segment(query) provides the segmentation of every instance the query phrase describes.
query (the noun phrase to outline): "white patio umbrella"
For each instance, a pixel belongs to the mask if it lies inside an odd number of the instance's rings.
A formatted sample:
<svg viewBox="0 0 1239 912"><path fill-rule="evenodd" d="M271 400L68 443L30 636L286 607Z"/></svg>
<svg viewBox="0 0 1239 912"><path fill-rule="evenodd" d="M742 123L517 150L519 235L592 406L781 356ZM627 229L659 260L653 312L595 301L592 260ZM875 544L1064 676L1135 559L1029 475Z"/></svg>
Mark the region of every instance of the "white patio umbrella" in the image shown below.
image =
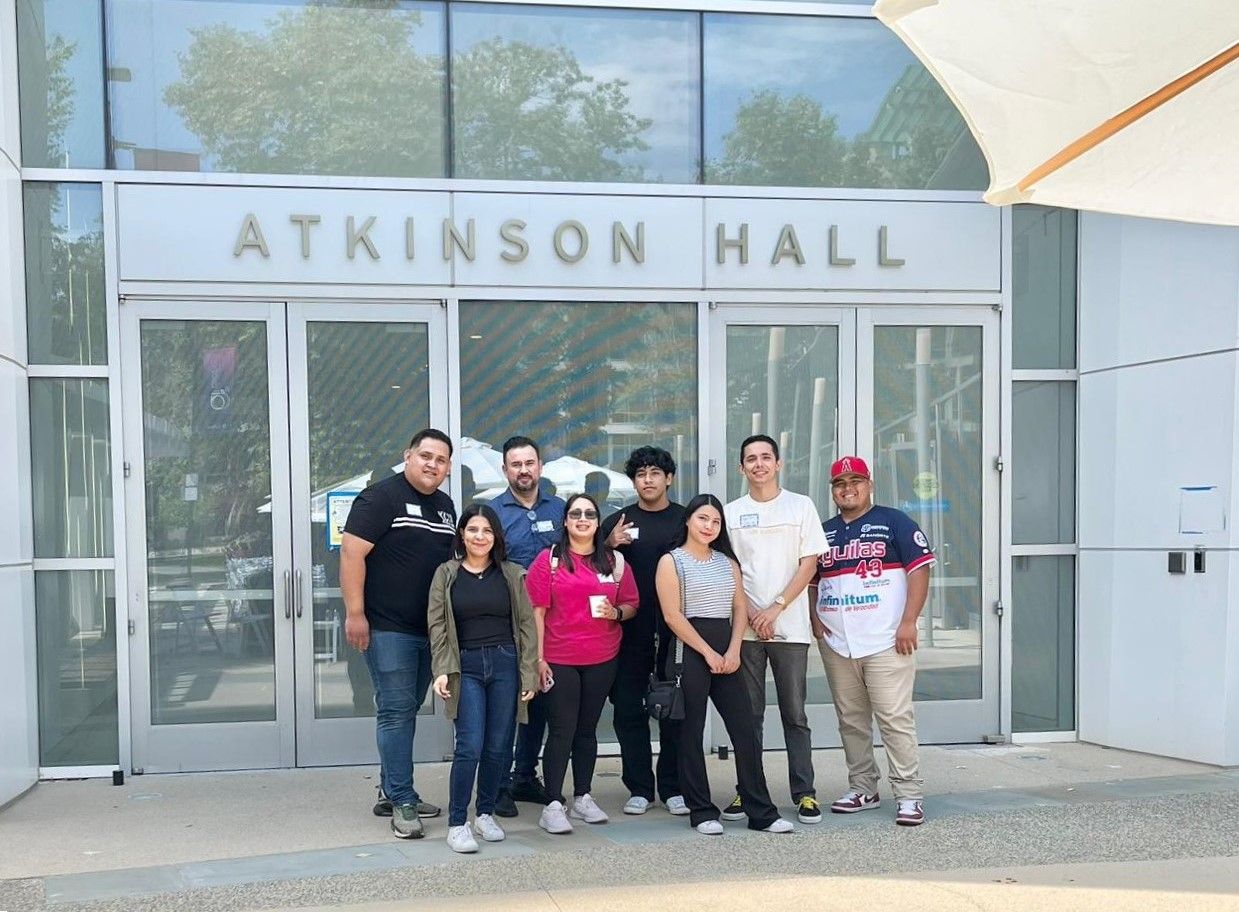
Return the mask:
<svg viewBox="0 0 1239 912"><path fill-rule="evenodd" d="M997 205L1026 202L1216 224L1239 225L1239 0L876 0L875 12L920 58L960 110L988 160L991 183L985 199Z"/></svg>

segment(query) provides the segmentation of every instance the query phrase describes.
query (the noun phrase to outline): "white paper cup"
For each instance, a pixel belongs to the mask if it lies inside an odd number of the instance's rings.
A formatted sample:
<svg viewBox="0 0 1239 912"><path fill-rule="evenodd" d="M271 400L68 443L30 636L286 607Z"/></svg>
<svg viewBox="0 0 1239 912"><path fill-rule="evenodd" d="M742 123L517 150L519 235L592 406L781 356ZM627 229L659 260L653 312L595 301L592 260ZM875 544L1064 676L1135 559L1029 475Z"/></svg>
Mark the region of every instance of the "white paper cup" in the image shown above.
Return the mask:
<svg viewBox="0 0 1239 912"><path fill-rule="evenodd" d="M596 618L609 618L608 608L607 610L608 598L604 595L589 595L591 615Z"/></svg>

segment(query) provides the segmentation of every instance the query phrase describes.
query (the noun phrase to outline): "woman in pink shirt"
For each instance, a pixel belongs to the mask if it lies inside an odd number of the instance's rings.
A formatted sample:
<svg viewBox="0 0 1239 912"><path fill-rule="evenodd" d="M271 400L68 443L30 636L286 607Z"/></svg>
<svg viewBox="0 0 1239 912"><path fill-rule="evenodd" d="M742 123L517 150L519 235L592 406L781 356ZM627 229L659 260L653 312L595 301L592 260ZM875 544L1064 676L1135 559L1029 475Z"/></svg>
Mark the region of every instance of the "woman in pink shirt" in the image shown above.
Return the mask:
<svg viewBox="0 0 1239 912"><path fill-rule="evenodd" d="M624 566L622 557L604 544L598 505L589 495L579 494L568 499L560 542L539 554L529 569L525 584L533 606L538 637L539 673L549 733L543 753L543 779L552 801L542 811L539 825L550 834L572 832L562 788L571 758L575 793L570 815L589 823L605 823L609 819L589 794L597 756L597 724L614 680L622 633L619 624L631 619L637 611L638 591L632 573Z"/></svg>

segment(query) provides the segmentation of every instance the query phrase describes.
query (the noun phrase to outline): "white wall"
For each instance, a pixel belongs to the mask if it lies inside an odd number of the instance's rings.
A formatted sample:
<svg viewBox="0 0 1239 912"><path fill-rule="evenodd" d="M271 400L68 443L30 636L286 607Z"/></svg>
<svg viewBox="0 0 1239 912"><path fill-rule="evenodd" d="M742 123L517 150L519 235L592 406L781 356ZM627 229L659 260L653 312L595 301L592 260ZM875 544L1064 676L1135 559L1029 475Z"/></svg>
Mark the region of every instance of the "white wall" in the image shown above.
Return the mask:
<svg viewBox="0 0 1239 912"><path fill-rule="evenodd" d="M1079 732L1082 739L1119 747L1228 765L1239 764L1239 549L1233 527L1239 495L1239 419L1239 230L1083 213L1080 220L1079 587ZM1226 529L1197 535L1180 531L1182 487L1212 485L1226 515ZM1188 575L1167 573L1167 551L1188 550ZM1192 573L1191 550L1207 548L1205 574Z"/></svg>
<svg viewBox="0 0 1239 912"><path fill-rule="evenodd" d="M30 477L22 238L22 225L15 22L15 0L0 0L0 515L10 519L0 537L0 637L0 779L0 805L14 798L36 781L38 758Z"/></svg>

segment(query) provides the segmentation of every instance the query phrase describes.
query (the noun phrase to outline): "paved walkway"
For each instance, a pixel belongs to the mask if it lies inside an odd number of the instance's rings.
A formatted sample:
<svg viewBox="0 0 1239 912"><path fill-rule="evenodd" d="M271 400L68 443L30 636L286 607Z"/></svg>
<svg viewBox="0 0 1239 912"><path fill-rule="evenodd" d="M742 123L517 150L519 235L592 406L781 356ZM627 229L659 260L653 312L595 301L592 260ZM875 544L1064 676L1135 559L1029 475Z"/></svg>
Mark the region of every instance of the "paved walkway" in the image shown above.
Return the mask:
<svg viewBox="0 0 1239 912"><path fill-rule="evenodd" d="M120 788L101 782L45 783L0 814L0 910L234 910L268 908L454 908L447 899L471 895L470 908L646 908L655 894L659 910L708 907L711 885L728 884L719 899L758 909L799 903L828 909L854 889L879 911L890 898L917 896L919 909L933 909L955 890L982 909L1016 908L1011 902L1049 903L1055 891L1086 891L1065 907L1083 908L1120 888L1104 908L1123 908L1145 886L1140 909L1158 908L1163 900L1199 909L1197 893L1210 895L1208 908L1234 908L1239 889L1239 772L1076 744L1017 747L937 747L924 749L928 823L915 831L893 826L893 805L849 817L831 816L790 836L756 835L733 823L723 838L702 837L658 807L639 818L618 812L625 798L615 759L601 760L594 794L613 819L606 827L579 826L571 837L551 837L538 830L532 805L506 824L510 839L462 857L445 848L445 820L429 821L427 839L409 842L391 840L386 821L372 817L373 768L136 777ZM832 798L845 784L839 751L815 754L820 793ZM447 764L418 766L418 786L428 800L445 800ZM765 758L775 799L789 805L783 755L773 752ZM717 799L727 799L732 763L710 760ZM1094 879L1081 889L1063 870ZM637 888L659 884L654 895Z"/></svg>

